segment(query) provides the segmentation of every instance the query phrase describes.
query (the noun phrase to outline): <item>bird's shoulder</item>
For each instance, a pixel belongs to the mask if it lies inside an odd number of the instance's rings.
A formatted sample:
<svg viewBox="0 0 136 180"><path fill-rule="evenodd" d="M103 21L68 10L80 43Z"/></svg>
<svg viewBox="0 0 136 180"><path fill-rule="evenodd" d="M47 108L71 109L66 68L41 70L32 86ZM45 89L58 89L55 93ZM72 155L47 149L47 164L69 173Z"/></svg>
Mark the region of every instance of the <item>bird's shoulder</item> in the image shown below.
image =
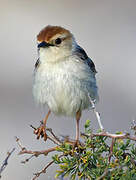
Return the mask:
<svg viewBox="0 0 136 180"><path fill-rule="evenodd" d="M89 58L87 54L83 48L78 45L76 45L76 47L73 52L73 55L79 56L77 57L80 58L83 62L87 64L94 73L97 73L94 62L90 59L92 58Z"/></svg>

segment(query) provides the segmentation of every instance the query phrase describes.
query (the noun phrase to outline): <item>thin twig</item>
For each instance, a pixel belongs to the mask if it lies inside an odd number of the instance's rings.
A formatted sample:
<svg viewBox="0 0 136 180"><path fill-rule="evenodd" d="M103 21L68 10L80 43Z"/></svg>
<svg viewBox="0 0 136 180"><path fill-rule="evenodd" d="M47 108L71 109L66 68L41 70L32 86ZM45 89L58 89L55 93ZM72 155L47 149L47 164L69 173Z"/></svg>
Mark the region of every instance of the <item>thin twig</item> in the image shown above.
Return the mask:
<svg viewBox="0 0 136 180"><path fill-rule="evenodd" d="M50 148L46 150L36 151L26 150L28 149L23 150L19 152L19 155L26 154L32 154L36 156L36 157L42 154L45 155L46 155L51 152L55 151L58 146L56 146L51 148Z"/></svg>
<svg viewBox="0 0 136 180"><path fill-rule="evenodd" d="M86 133L81 133L82 136L90 137L90 138L98 136L102 136L111 138L120 139L129 139L135 141L136 141L136 136L129 136L131 135L127 133L121 134L114 134L103 131L104 132L97 133L93 133L90 135L84 134Z"/></svg>
<svg viewBox="0 0 136 180"><path fill-rule="evenodd" d="M32 179L32 180L36 180L42 173L46 173L46 169L54 163L54 160L53 160L47 164L42 170L36 173L33 174L35 175ZM65 155L61 155L57 158L60 158Z"/></svg>
<svg viewBox="0 0 136 180"><path fill-rule="evenodd" d="M42 173L46 173L46 169L54 163L54 160L52 161L51 162L46 165L48 166L46 166L40 171L36 173L33 174L35 175L32 180L34 180L38 178Z"/></svg>
<svg viewBox="0 0 136 180"><path fill-rule="evenodd" d="M35 130L37 129L32 125L30 125L31 128Z"/></svg>
<svg viewBox="0 0 136 180"><path fill-rule="evenodd" d="M129 139L135 141L136 141L136 136L129 136L131 135L127 133L121 134L113 134L106 132L101 132L99 133L95 133L91 135L94 136L105 136L110 138L121 139Z"/></svg>
<svg viewBox="0 0 136 180"><path fill-rule="evenodd" d="M96 109L94 102L91 98L89 94L88 96L92 106L91 107L94 112L94 113L96 117L101 130L102 131L104 131L104 128L101 122L100 114Z"/></svg>
<svg viewBox="0 0 136 180"><path fill-rule="evenodd" d="M57 141L53 138L47 135L47 139L48 139L54 143L54 144L59 145L61 145L57 142L59 141Z"/></svg>
<svg viewBox="0 0 136 180"><path fill-rule="evenodd" d="M46 155L51 152L55 151L58 146L53 147L45 150L37 151L27 150L27 148L23 146L22 145L19 138L17 137L16 136L16 141L20 148L21 148L21 152L20 150L19 155L26 154L31 154L37 157L37 156L42 155L40 154Z"/></svg>
<svg viewBox="0 0 136 180"><path fill-rule="evenodd" d="M34 157L35 157L35 155L31 155L31 156L20 162L24 164L30 160Z"/></svg>
<svg viewBox="0 0 136 180"><path fill-rule="evenodd" d="M66 135L67 136L62 135L61 134L62 140L63 143L67 143L73 145L75 143L75 139L71 139L70 137ZM85 146L85 144L83 142L79 141L79 143L81 146Z"/></svg>
<svg viewBox="0 0 136 180"><path fill-rule="evenodd" d="M110 162L113 152L113 147L116 139L114 138L112 138L112 142L110 147L110 151L108 159L109 159L109 163Z"/></svg>
<svg viewBox="0 0 136 180"><path fill-rule="evenodd" d="M57 141L61 144L62 143L60 139L54 134L51 128L46 128L46 130L50 132L56 141Z"/></svg>
<svg viewBox="0 0 136 180"><path fill-rule="evenodd" d="M1 179L1 175L3 171L6 167L8 164L8 160L11 155L15 150L15 148L13 148L9 153L8 151L7 156L3 162L1 167L0 168L0 177Z"/></svg>
<svg viewBox="0 0 136 180"><path fill-rule="evenodd" d="M21 143L19 138L16 136L15 137L16 141L19 147L20 147L22 151L26 149Z"/></svg>

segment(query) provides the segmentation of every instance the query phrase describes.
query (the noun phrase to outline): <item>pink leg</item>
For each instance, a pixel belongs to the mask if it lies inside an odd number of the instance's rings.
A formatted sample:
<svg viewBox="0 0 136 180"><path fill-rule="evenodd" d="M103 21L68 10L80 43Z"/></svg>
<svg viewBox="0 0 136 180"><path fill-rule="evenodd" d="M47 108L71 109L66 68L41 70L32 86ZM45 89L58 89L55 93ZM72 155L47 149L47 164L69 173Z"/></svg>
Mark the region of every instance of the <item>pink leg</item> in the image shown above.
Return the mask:
<svg viewBox="0 0 136 180"><path fill-rule="evenodd" d="M81 111L79 110L76 114L76 144L80 143L79 142L79 123L81 116Z"/></svg>
<svg viewBox="0 0 136 180"><path fill-rule="evenodd" d="M37 139L41 138L40 137L40 136L44 138L45 142L47 140L46 127L47 120L51 112L50 109L47 114L43 120L43 124L38 128L36 129L34 133L37 135Z"/></svg>

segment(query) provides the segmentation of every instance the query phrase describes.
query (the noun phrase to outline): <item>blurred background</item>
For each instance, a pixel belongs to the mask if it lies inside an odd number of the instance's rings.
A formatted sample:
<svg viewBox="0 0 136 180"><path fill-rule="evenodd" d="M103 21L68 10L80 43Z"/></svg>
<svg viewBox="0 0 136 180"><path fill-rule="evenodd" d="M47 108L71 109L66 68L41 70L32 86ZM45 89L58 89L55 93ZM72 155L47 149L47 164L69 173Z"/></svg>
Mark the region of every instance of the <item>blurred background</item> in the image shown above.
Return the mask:
<svg viewBox="0 0 136 180"><path fill-rule="evenodd" d="M34 66L37 59L36 36L42 28L49 24L54 25L60 25L72 31L78 43L83 47L94 62L98 71L97 78L99 89L100 102L98 103L97 108L101 114L103 124L106 130L113 132L120 130L123 131L128 131L131 123L136 116L136 28L136 0L85 0L87 1L79 0L59 0L55 1L51 0L0 0L0 77L0 166L6 155L6 152L16 146L16 150L9 160L9 164L2 175L2 180L31 180L32 174L42 168L50 161L50 157L40 157L31 161L24 165L19 162L27 156L17 156L19 149L16 144L14 136L18 136L22 142L28 149L37 150L46 149L53 145L49 143L45 143L41 140L37 141L29 125L32 124L37 127L44 116L48 109L42 110L34 104L32 93L32 78ZM59 117L59 118L52 114L48 120L48 127L51 127L57 135L66 135L75 136L75 120L71 118ZM91 111L84 111L80 126L83 131L83 125L87 118L91 120L93 129L98 129L98 124L94 115ZM46 174L40 176L39 180L55 180L54 176L56 167L54 166L48 169Z"/></svg>

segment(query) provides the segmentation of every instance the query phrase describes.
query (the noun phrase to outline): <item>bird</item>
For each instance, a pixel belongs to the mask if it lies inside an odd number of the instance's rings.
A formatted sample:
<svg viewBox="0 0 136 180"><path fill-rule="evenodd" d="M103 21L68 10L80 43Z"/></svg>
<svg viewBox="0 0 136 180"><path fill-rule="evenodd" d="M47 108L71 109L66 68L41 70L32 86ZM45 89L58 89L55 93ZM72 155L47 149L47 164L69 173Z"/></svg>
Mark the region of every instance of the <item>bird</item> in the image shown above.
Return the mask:
<svg viewBox="0 0 136 180"><path fill-rule="evenodd" d="M90 98L95 102L97 102L99 98L98 93L98 89L96 79L96 73L97 73L94 62L88 56L84 49L77 43L73 34L67 29L63 27L59 26L48 25L41 30L37 36L37 40L38 58L35 64L34 72L33 89L33 95L36 102L44 107L47 106L48 108L48 112L43 121L42 125L36 130L37 138L44 137L45 142L47 140L46 127L47 120L51 112L59 116L64 115L62 116L74 117L76 120L76 133L75 144L77 145L79 142L80 132L79 127L79 123L82 113L82 111L91 107Z"/></svg>

